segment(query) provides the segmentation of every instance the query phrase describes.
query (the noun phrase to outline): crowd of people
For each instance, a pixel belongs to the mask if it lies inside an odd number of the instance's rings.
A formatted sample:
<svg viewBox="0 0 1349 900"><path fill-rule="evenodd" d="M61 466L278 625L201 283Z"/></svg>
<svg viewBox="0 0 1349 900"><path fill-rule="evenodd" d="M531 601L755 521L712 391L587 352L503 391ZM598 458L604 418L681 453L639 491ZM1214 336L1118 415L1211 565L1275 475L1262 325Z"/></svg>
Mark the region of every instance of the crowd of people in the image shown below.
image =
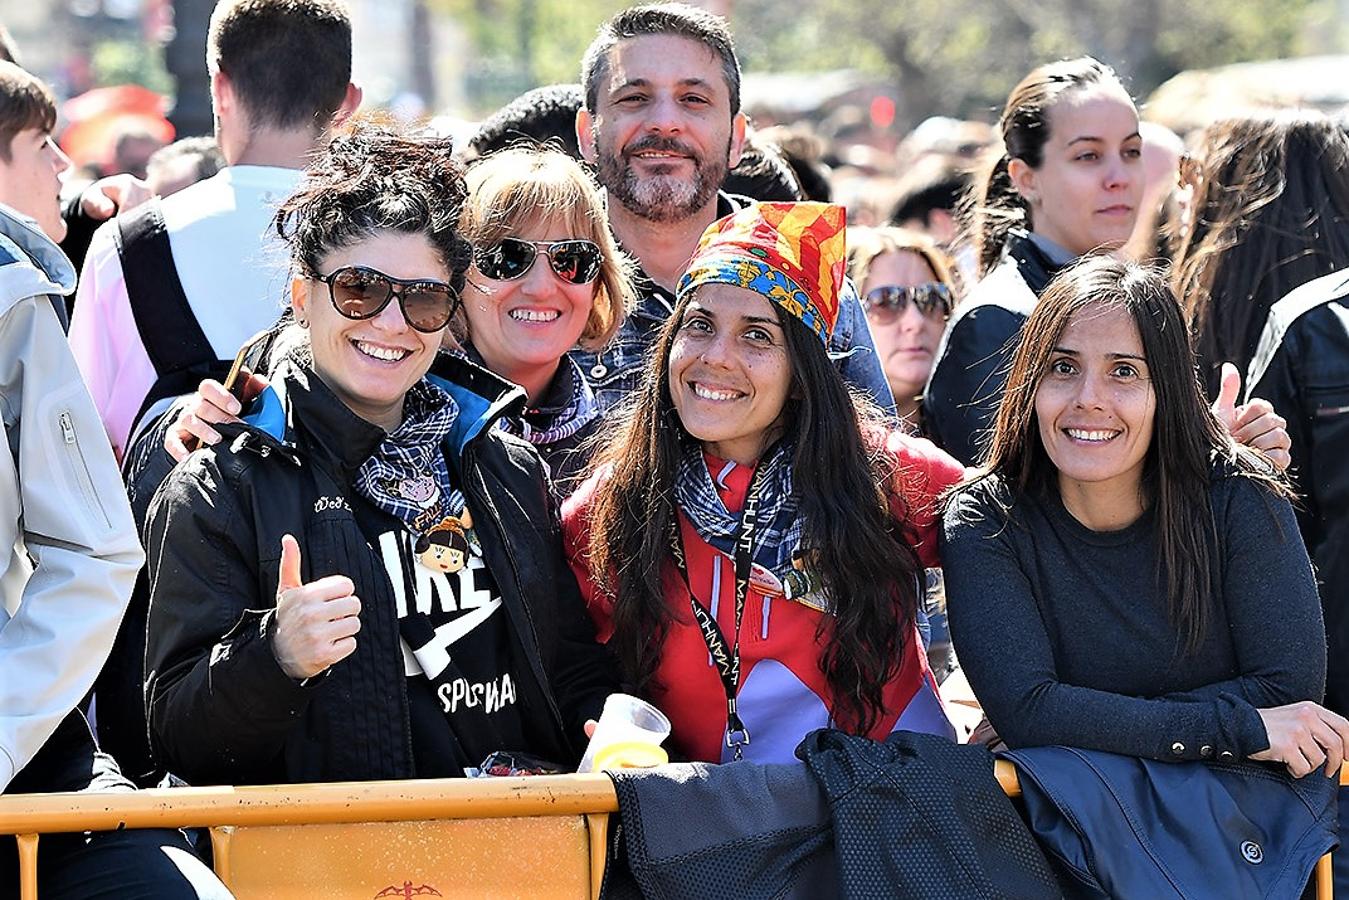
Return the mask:
<svg viewBox="0 0 1349 900"><path fill-rule="evenodd" d="M486 122L469 146L363 112L351 74L352 23L339 0L220 0L206 48L217 134L172 145L148 160L149 183L120 172L63 197L54 97L38 77L0 60L0 398L10 453L0 453L0 527L13 550L0 581L0 789L7 793L464 776L497 750L522 751L555 772L573 771L607 695L634 692L670 717L672 756L709 763L792 763L805 735L824 727L880 741L898 730L964 740L942 697L942 681L958 664L987 717L974 739L1010 749L1059 745L1170 763L1264 763L1296 780L1338 772L1349 751L1349 469L1349 133L1344 122L1291 110L1216 123L1184 143L1147 125L1111 67L1091 57L1045 64L1013 87L992 137L975 128L948 160L912 159L913 183L888 224L860 225L796 137L752 130L741 108L739 62L725 21L678 2L628 8L603 23L580 65L580 84L534 91ZM42 896L227 897L183 834L152 829L43 840ZM0 842L0 897L16 887L17 852Z"/></svg>

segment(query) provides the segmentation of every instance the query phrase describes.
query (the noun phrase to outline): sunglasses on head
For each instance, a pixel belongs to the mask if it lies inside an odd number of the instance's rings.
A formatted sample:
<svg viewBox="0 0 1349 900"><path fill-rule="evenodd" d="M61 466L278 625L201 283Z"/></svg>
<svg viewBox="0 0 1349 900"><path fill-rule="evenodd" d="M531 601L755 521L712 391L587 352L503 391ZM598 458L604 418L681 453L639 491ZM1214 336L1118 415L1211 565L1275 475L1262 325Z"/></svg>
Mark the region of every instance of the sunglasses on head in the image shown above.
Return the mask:
<svg viewBox="0 0 1349 900"><path fill-rule="evenodd" d="M887 285L873 288L862 299L864 309L878 319L889 320L901 315L911 302L924 317L935 319L944 319L949 316L953 302L953 295L949 285L938 281L910 286Z"/></svg>
<svg viewBox="0 0 1349 900"><path fill-rule="evenodd" d="M565 282L578 285L590 283L598 277L602 264L602 251L596 243L582 239L551 241L531 241L510 237L502 239L493 246L479 249L475 252L475 265L482 274L491 280L506 281L522 278L529 272L541 252L546 256L555 275Z"/></svg>
<svg viewBox="0 0 1349 900"><path fill-rule="evenodd" d="M315 274L314 279L327 284L332 305L344 317L355 320L369 319L378 315L396 294L405 319L410 327L420 332L433 333L447 326L461 299L450 285L440 281L424 279L403 280L364 266L345 266L337 269L325 276Z"/></svg>

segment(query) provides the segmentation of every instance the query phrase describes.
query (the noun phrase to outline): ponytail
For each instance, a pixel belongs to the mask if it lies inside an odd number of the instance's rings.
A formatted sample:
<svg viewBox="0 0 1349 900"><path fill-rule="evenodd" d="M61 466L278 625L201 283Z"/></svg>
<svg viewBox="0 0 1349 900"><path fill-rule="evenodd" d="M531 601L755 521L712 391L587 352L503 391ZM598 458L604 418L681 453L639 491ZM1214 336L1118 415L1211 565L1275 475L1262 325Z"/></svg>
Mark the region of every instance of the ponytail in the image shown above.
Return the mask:
<svg viewBox="0 0 1349 900"><path fill-rule="evenodd" d="M1044 159L1043 151L1050 132L1049 111L1066 92L1097 85L1109 85L1127 93L1112 69L1089 56L1042 65L1030 72L1011 92L1001 115L999 125L1003 146L1003 153L979 174L961 205L961 218L965 225L965 235L976 251L981 278L999 262L1012 228L1032 226L1029 205L1013 186L1008 170L1011 158L1020 159L1033 169L1039 169Z"/></svg>
<svg viewBox="0 0 1349 900"><path fill-rule="evenodd" d="M1011 231L1016 227L1031 227L1029 205L1012 184L1009 172L1010 156L1004 151L990 163L985 164L975 178L962 201L960 212L969 241L975 250L979 277L986 275L999 262Z"/></svg>

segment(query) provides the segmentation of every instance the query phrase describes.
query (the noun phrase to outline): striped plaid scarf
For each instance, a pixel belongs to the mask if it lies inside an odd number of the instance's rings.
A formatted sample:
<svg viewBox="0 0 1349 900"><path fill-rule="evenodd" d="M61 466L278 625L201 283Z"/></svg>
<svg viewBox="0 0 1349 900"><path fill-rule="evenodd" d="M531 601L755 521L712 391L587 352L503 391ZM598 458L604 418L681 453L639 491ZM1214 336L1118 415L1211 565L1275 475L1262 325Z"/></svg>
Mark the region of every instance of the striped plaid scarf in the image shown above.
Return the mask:
<svg viewBox="0 0 1349 900"><path fill-rule="evenodd" d="M498 428L523 438L535 446L543 447L570 438L598 417L602 411L590 384L575 361L565 353L560 359L560 367L544 397L540 399L537 407L527 410L525 415L504 417L499 420ZM467 343L456 353L477 365L488 368L480 352L471 343Z"/></svg>
<svg viewBox="0 0 1349 900"><path fill-rule="evenodd" d="M503 419L503 428L518 434L535 446L544 446L570 438L599 416L601 411L592 388L576 363L565 354L560 361L560 370L554 377L559 386L566 385L563 391L550 390L545 401L565 400L557 405L549 407L542 406L529 412L529 417L546 423L539 426L533 425L527 418Z"/></svg>
<svg viewBox="0 0 1349 900"><path fill-rule="evenodd" d="M799 502L794 492L791 467L795 451L789 441L780 441L758 464L763 470L759 476L764 479L759 518L761 534L755 545L755 561L783 580L792 569L792 554L799 546L802 533L801 517L794 514ZM740 517L726 509L717 491L700 445L690 442L681 458L676 475L675 495L678 506L703 540L729 557L734 558L734 538Z"/></svg>
<svg viewBox="0 0 1349 900"><path fill-rule="evenodd" d="M464 494L452 486L448 465L442 446L458 415L458 406L447 392L424 378L410 388L405 398L402 423L383 440L373 455L362 464L356 475L356 488L377 506L401 519L415 532L423 529L420 523L459 513L465 506Z"/></svg>

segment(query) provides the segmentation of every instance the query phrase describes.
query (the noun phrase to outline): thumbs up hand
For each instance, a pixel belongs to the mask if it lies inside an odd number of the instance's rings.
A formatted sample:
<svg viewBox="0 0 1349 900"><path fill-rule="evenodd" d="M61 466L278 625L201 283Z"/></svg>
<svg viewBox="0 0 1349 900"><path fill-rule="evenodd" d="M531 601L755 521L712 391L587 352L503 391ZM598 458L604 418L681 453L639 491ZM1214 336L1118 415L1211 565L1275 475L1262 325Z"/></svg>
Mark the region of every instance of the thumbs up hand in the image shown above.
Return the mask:
<svg viewBox="0 0 1349 900"><path fill-rule="evenodd" d="M315 676L352 653L356 647L355 635L360 629L360 600L354 595L354 583L346 576L332 575L304 585L301 576L301 549L292 535L282 537L282 552L276 602L276 627L272 639L273 654L288 677L301 680Z"/></svg>
<svg viewBox="0 0 1349 900"><path fill-rule="evenodd" d="M1219 394L1213 405L1213 411L1230 432L1236 430L1232 427L1236 421L1236 402L1239 395L1241 384L1241 376L1236 366L1230 362L1224 362L1221 369Z"/></svg>
<svg viewBox="0 0 1349 900"><path fill-rule="evenodd" d="M1286 429L1287 421L1277 414L1268 401L1254 397L1249 403L1238 406L1236 402L1241 388L1241 377L1235 365L1227 361L1222 367L1219 394L1212 407L1214 413L1236 441L1260 451L1280 470L1287 468L1291 461L1291 438Z"/></svg>

